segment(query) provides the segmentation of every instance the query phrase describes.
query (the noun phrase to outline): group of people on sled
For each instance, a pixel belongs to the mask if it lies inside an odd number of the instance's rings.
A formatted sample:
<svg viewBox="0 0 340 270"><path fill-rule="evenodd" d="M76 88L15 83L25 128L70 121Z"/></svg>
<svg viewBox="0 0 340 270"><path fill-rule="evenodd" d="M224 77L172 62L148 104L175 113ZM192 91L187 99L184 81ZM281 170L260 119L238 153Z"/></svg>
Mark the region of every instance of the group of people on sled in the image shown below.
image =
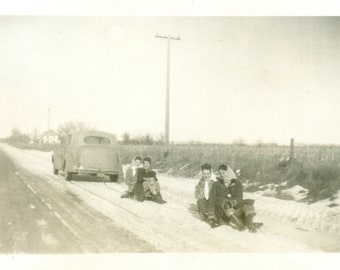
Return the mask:
<svg viewBox="0 0 340 270"><path fill-rule="evenodd" d="M197 200L197 205L199 213L202 219L209 223L212 228L219 226L222 222L226 222L232 226L239 230L247 229L251 232L256 232L261 223L254 223L253 219L255 215L254 200L243 198L243 190L242 183L238 180L236 175L230 167L224 164L220 165L216 175L212 172L212 166L206 163L201 166L201 177L198 183L195 187L194 195ZM132 161L131 165L126 172L125 181L128 186L128 190L120 198L132 198L142 202L145 200L153 201L160 204L166 203L161 194L160 187L155 171L151 169L151 159L147 157L143 159L140 157L135 157Z"/></svg>
<svg viewBox="0 0 340 270"><path fill-rule="evenodd" d="M157 203L162 204L167 203L162 197L160 190L160 186L155 171L151 169L151 160L148 156L142 160L142 158L137 156L132 161L132 165L127 169L125 179L128 189L120 198L134 198L138 201L142 202L145 200L153 201Z"/></svg>
<svg viewBox="0 0 340 270"><path fill-rule="evenodd" d="M243 190L242 183L237 178L233 170L228 166L224 164L220 165L218 169L217 176L213 174L211 165L206 163L201 166L201 170L202 176L195 188L195 196L197 200L197 205L201 218L209 223L213 227L219 226L223 221L227 222L239 230L243 230L247 228L250 232L256 232L258 227L262 225L261 223L254 223L253 219L256 214L254 207L254 200L248 199L243 199Z"/></svg>

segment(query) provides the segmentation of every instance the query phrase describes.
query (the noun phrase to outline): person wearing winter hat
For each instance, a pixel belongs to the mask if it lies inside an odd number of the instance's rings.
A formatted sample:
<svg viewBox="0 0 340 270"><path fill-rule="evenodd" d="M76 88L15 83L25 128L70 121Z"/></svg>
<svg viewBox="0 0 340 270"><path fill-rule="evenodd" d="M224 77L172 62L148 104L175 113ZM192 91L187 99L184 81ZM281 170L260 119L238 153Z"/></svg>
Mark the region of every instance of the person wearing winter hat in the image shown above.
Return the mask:
<svg viewBox="0 0 340 270"><path fill-rule="evenodd" d="M237 180L235 175L229 166L223 164L219 166L219 174L218 181L215 182L210 191L208 204L207 219L210 224L214 227L223 216L227 217L239 230L243 230L245 226L247 227L250 232L257 232L256 227L252 220L255 215L254 202L253 200L243 200L243 190L241 182Z"/></svg>

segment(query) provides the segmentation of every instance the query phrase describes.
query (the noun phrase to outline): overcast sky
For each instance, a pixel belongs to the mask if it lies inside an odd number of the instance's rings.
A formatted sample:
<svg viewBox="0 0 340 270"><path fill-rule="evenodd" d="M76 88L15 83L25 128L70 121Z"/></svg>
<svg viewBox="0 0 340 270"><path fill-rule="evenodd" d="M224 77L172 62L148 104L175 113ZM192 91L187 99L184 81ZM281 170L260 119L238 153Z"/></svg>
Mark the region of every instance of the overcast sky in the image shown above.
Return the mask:
<svg viewBox="0 0 340 270"><path fill-rule="evenodd" d="M65 121L81 121L101 130L112 132L119 137L126 131L133 135L150 134L157 137L164 132L165 118L166 54L166 40L154 38L156 34L180 36L181 40L171 42L170 140L181 141L193 140L212 142L231 142L240 137L250 144L258 140L288 144L292 136L297 142L314 143L340 143L340 75L340 18L327 17L159 17L47 17L0 17L0 137L9 136L12 128L17 127L24 132L30 132L35 128L42 132L47 129L47 109L51 107L51 128L55 129Z"/></svg>

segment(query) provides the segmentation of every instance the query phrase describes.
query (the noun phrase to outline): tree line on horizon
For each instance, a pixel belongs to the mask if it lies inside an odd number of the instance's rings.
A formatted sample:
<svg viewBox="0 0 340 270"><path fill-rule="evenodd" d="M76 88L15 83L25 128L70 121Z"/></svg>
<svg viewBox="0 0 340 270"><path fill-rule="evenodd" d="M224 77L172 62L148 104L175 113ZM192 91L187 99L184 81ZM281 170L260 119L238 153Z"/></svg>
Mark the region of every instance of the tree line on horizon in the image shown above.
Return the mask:
<svg viewBox="0 0 340 270"><path fill-rule="evenodd" d="M164 135L162 134L157 138L155 138L148 133L144 135L134 136L127 132L126 132L121 136L121 140L117 140L121 143L125 145L160 145L164 144ZM17 127L13 127L11 131L11 135L8 137L1 140L14 143L18 143L27 144L31 142L35 143L39 143L39 138L44 132L40 134L36 128L31 133L23 132ZM64 137L75 131L82 130L96 130L88 124L81 122L76 122L68 121L59 125L56 131L50 130L50 132L54 132L60 138Z"/></svg>

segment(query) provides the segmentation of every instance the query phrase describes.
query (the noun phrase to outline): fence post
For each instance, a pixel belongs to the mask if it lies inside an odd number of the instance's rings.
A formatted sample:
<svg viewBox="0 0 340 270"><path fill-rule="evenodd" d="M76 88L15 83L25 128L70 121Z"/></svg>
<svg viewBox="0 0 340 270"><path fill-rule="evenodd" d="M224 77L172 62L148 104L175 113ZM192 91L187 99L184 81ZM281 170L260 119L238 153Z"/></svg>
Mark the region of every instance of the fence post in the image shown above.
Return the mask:
<svg viewBox="0 0 340 270"><path fill-rule="evenodd" d="M290 143L290 155L289 160L292 161L294 160L294 138L291 138Z"/></svg>

